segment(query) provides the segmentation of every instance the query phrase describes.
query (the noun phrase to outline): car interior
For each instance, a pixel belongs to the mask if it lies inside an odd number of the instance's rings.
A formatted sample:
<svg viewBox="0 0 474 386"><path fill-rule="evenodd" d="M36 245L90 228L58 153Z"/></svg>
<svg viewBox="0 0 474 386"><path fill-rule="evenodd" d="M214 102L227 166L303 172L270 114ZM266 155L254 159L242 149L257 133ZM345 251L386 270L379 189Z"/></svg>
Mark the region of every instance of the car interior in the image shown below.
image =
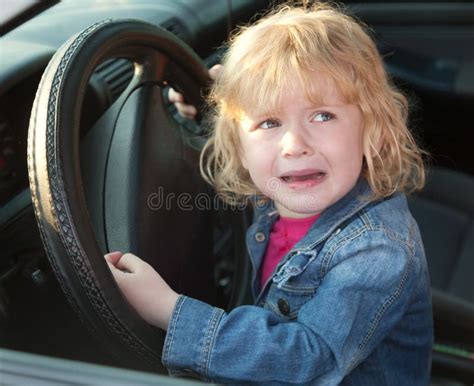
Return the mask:
<svg viewBox="0 0 474 386"><path fill-rule="evenodd" d="M0 348L9 350L154 373L167 373L159 361L164 335L141 320L122 297L100 256L111 250L128 250L146 258L176 290L228 310L250 302L250 266L243 237L252 219L251 207L237 210L222 204L212 210L179 210L174 206L163 208L163 193L176 200L181 193L216 195L199 175L198 158L206 137L205 107L195 121L182 118L166 97L170 85L187 96L190 103L202 106L202 94L210 83L206 70L219 61L225 49L225 40L234 27L256 19L276 2L267 0L179 0L81 1L54 2L30 14L0 38ZM432 358L432 385L470 385L474 380L474 174L471 110L474 100L474 4L469 1L388 1L345 1L341 6L369 27L393 81L408 97L411 109L408 126L427 154L428 174L426 188L409 197L410 208L420 227L428 263L432 290L435 343Z"/></svg>

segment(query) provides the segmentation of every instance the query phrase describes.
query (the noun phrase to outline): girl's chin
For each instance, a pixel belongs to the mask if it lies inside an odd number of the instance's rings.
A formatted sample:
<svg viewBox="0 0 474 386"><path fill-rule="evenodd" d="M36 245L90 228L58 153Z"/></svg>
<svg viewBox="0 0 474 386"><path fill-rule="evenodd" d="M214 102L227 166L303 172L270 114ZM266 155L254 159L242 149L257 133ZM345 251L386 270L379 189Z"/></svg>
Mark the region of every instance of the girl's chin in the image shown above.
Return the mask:
<svg viewBox="0 0 474 386"><path fill-rule="evenodd" d="M274 199L278 211L281 216L298 218L309 217L317 214L322 212L325 208L322 202L317 202L315 196L310 196L305 198L301 197L298 198L294 197L290 199Z"/></svg>

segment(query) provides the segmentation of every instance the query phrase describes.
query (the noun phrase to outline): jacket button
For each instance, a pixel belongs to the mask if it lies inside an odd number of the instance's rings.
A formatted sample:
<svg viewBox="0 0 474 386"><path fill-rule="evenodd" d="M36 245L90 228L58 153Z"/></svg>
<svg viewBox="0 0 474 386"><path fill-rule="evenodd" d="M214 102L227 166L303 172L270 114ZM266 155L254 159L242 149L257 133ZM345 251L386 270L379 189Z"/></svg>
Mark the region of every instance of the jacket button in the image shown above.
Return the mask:
<svg viewBox="0 0 474 386"><path fill-rule="evenodd" d="M262 243L265 239L266 238L264 233L262 232L257 232L255 235L255 240L260 243L261 241Z"/></svg>
<svg viewBox="0 0 474 386"><path fill-rule="evenodd" d="M290 313L290 306L287 300L283 298L280 298L277 303L278 305L278 307L281 313L286 316Z"/></svg>

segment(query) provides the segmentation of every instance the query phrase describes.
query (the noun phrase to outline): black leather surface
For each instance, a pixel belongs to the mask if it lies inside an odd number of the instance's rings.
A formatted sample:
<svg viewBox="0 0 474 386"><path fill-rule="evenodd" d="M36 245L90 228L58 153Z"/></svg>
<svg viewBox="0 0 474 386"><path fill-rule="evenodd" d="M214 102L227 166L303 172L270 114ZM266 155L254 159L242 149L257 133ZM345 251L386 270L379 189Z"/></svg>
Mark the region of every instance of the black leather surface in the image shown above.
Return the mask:
<svg viewBox="0 0 474 386"><path fill-rule="evenodd" d="M410 208L419 225L424 243L430 274L432 286L474 304L474 287L472 283L474 268L474 178L469 175L443 168L436 168L428 175L427 184L424 190L409 200Z"/></svg>
<svg viewBox="0 0 474 386"><path fill-rule="evenodd" d="M434 168L428 176L427 185L424 190L409 200L410 208L419 225L425 248L432 287L433 314L435 343L471 352L474 350L474 288L473 284L474 262L474 178L468 175L444 168ZM434 375L440 374L470 383L474 376L474 365L472 360L446 352L434 350L432 359Z"/></svg>
<svg viewBox="0 0 474 386"><path fill-rule="evenodd" d="M107 232L124 236L126 242L119 245L122 249L164 252L172 247L155 249L156 238L143 237L145 229L157 214L147 210L141 196L134 202L121 203L125 206L130 205L142 216L114 217L105 223L108 200L124 198L114 193L114 182L107 181L107 168L117 168L110 156L114 151L113 140L119 113L135 89L138 96L151 90L147 85L155 84L157 88L165 81L184 91L192 103L198 105L200 101L200 88L208 79L207 70L197 56L186 46L171 34L166 31L139 21L114 21L108 20L92 26L72 38L55 54L43 76L35 101L29 130L28 149L28 165L32 199L40 231L48 256L66 297L95 336L123 363L134 368L165 372L160 363L164 333L148 325L134 312L121 295L103 258L108 239ZM126 91L107 114L105 125L113 125L104 131L104 120L91 130L91 137L97 141L93 147L85 148L79 145L79 122L83 96L90 75L98 63L108 58L118 56L128 58L136 64L136 76ZM123 167L149 168L146 174L127 185L125 198L131 199L135 193L142 191L156 165L142 164L152 149L148 136L143 136ZM160 254L165 261L160 265L175 264L182 270L194 256L187 254L189 248L173 255ZM196 232L178 234L181 245L196 244L194 249L199 253L208 253L196 240ZM131 132L144 128L140 123L155 116L154 110L149 103L142 119L129 119ZM189 166L197 157L183 158L184 152L178 141L168 143L169 151ZM193 213L183 227L199 225L201 213ZM179 179L179 170L167 169L168 178L175 181ZM168 224L170 232L160 236L166 241L179 224ZM212 230L204 225L198 238L209 244L203 235ZM136 102L154 102L140 96ZM82 177L85 173L87 182L85 194ZM192 186L198 191L200 185L194 181ZM111 210L118 212L112 203ZM85 144L95 142L84 140Z"/></svg>

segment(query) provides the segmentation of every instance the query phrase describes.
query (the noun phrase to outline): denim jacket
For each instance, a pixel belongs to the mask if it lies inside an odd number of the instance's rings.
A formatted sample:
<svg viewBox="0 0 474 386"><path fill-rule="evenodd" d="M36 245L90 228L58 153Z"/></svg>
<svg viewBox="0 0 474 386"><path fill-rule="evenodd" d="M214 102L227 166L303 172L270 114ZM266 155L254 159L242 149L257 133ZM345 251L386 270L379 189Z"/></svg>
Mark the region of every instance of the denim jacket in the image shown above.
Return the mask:
<svg viewBox="0 0 474 386"><path fill-rule="evenodd" d="M432 313L428 271L418 227L411 215L404 195L396 194L384 200L369 202L366 198L372 193L368 185L362 178L345 197L324 211L305 236L284 256L262 289L258 283L259 270L273 224L278 216L272 204L256 208L256 220L247 233L247 246L253 266L253 281L254 305L238 307L228 313L197 300L181 295L178 299L169 324L163 350L162 361L171 374L196 376L204 380L218 382L267 384L344 385L378 386L393 385L429 385L432 341Z"/></svg>

